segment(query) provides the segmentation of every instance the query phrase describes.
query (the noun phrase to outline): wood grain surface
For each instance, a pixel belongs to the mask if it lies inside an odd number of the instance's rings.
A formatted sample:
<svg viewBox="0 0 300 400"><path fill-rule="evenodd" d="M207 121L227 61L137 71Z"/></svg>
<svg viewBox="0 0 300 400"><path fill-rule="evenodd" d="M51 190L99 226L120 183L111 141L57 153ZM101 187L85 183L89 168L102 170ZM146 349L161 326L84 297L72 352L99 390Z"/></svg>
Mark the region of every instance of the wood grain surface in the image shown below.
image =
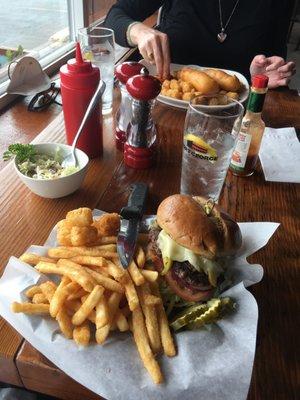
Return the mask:
<svg viewBox="0 0 300 400"><path fill-rule="evenodd" d="M239 221L272 221L282 223L266 247L252 256L250 261L264 265L265 273L263 281L250 289L258 301L259 311L258 340L253 373L248 400L283 399L296 399L299 380L299 366L297 362L297 348L299 348L299 336L296 329L299 315L299 242L300 236L299 213L300 185L279 183L265 182L259 165L255 174L249 178L239 178L228 174L220 201L221 205ZM158 130L158 152L156 165L149 170L137 171L124 166L121 154L115 150L113 121L112 117L105 120L104 137L105 151L103 159L92 161L84 185L79 191L63 199L53 200L42 199L29 192L19 181L12 178L14 172L11 165L1 171L0 190L1 217L5 228L0 234L0 245L1 267L5 266L6 261L11 254L18 256L31 244L42 244L54 224L65 215L66 211L81 206L95 207L108 211L118 211L127 201L131 182L142 181L148 183L150 191L147 212L155 213L158 204L166 196L179 191L183 124L185 115L184 111L157 104L154 115ZM54 395L66 400L89 399L93 400L99 398L83 388L50 363L26 342L22 346L17 354L21 339L4 322L5 330L0 328L0 365L4 364L3 357L7 357L7 361L16 355L16 364L24 386L30 389ZM267 125L276 127L287 126L295 126L300 128L300 100L294 93L287 90L268 92L263 115ZM63 140L63 126L62 119L60 115L37 139ZM11 335L13 346L10 351L3 335ZM0 366L0 380L3 380L2 369Z"/></svg>

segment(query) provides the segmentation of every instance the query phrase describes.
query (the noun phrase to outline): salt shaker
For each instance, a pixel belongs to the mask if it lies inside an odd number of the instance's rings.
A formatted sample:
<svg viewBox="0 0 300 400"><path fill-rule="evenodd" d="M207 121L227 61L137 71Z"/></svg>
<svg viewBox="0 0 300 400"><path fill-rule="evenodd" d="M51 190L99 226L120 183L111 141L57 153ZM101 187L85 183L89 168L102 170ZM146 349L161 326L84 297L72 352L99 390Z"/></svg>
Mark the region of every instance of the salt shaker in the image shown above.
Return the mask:
<svg viewBox="0 0 300 400"><path fill-rule="evenodd" d="M126 88L126 84L129 78L140 73L143 65L137 62L125 62L118 65L115 70L115 75L118 80L118 82L121 94L121 100L120 107L117 113L116 120L116 131L115 135L116 141L116 146L119 150L123 151L124 144L126 141L126 131L128 124L131 119L132 107L131 103L132 99L128 93Z"/></svg>
<svg viewBox="0 0 300 400"><path fill-rule="evenodd" d="M127 90L133 99L132 102L132 113L131 120L127 128L127 140L124 146L124 161L127 166L138 169L143 169L148 168L154 163L156 136L156 128L151 114L156 98L161 90L161 84L158 79L150 75L147 69L143 67L140 74L129 78L126 85Z"/></svg>

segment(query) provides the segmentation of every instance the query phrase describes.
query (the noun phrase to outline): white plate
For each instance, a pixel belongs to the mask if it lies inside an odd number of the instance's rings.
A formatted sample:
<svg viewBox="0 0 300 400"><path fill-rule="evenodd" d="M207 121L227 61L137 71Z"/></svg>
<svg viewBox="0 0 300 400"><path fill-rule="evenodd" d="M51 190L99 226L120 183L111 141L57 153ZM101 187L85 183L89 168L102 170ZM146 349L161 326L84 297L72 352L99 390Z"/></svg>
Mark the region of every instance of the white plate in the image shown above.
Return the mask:
<svg viewBox="0 0 300 400"><path fill-rule="evenodd" d="M231 75L236 75L240 82L243 84L244 88L241 92L239 98L239 102L243 103L247 100L249 93L249 85L247 79L242 74L238 72L225 69L217 68ZM173 106L178 108L187 109L189 104L189 101L182 100L176 99L166 96L160 94L157 98L162 103ZM170 72L177 71L185 67L189 67L202 70L209 68L210 67L203 67L195 65L185 65L170 63ZM139 62L148 68L150 75L157 75L156 66L151 64L144 59ZM223 108L227 106L222 105L217 106L213 106L215 108ZM206 106L211 108L212 106Z"/></svg>

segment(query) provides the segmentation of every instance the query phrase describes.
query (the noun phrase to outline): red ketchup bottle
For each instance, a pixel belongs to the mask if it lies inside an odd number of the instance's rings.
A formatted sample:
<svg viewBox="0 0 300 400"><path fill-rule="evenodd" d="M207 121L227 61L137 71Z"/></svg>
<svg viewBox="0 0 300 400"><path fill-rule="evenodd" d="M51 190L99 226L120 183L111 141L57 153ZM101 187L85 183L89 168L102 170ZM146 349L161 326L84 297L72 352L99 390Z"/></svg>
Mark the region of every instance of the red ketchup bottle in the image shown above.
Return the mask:
<svg viewBox="0 0 300 400"><path fill-rule="evenodd" d="M67 141L68 144L71 145L93 95L97 89L100 79L100 73L99 68L93 67L90 61L83 61L79 43L76 43L76 58L70 60L60 68L61 90L62 101L65 125ZM103 148L102 137L102 116L99 103L95 108L88 120L78 141L77 147L83 151L91 158L99 157L102 153Z"/></svg>
<svg viewBox="0 0 300 400"><path fill-rule="evenodd" d="M151 167L153 164L155 159L156 137L156 128L151 115L151 112L155 102L155 99L161 91L161 84L158 79L150 75L147 69L143 67L140 74L132 77L128 79L126 86L128 92L132 97L132 113L131 120L127 128L127 140L124 146L124 161L127 166L138 169L143 169Z"/></svg>
<svg viewBox="0 0 300 400"><path fill-rule="evenodd" d="M121 104L116 116L116 132L115 136L117 149L123 151L124 144L126 141L126 132L128 124L131 120L132 106L132 98L128 93L126 87L127 80L131 77L140 73L143 65L137 62L125 62L118 65L115 70L115 75L118 80L118 84L120 89L121 95Z"/></svg>

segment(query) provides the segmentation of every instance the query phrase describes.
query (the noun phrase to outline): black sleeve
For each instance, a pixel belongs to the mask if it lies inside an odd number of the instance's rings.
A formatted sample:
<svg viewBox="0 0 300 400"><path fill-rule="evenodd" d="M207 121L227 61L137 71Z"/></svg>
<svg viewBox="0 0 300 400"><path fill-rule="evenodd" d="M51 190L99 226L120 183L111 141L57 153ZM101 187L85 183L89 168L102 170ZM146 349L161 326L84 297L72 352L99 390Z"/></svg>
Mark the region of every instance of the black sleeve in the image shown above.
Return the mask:
<svg viewBox="0 0 300 400"><path fill-rule="evenodd" d="M158 10L159 8L164 2L163 0L118 0L111 8L108 13L104 22L104 26L113 29L115 33L115 39L118 44L125 47L129 47L126 37L126 32L128 27L132 22L137 21L141 21L141 22Z"/></svg>

